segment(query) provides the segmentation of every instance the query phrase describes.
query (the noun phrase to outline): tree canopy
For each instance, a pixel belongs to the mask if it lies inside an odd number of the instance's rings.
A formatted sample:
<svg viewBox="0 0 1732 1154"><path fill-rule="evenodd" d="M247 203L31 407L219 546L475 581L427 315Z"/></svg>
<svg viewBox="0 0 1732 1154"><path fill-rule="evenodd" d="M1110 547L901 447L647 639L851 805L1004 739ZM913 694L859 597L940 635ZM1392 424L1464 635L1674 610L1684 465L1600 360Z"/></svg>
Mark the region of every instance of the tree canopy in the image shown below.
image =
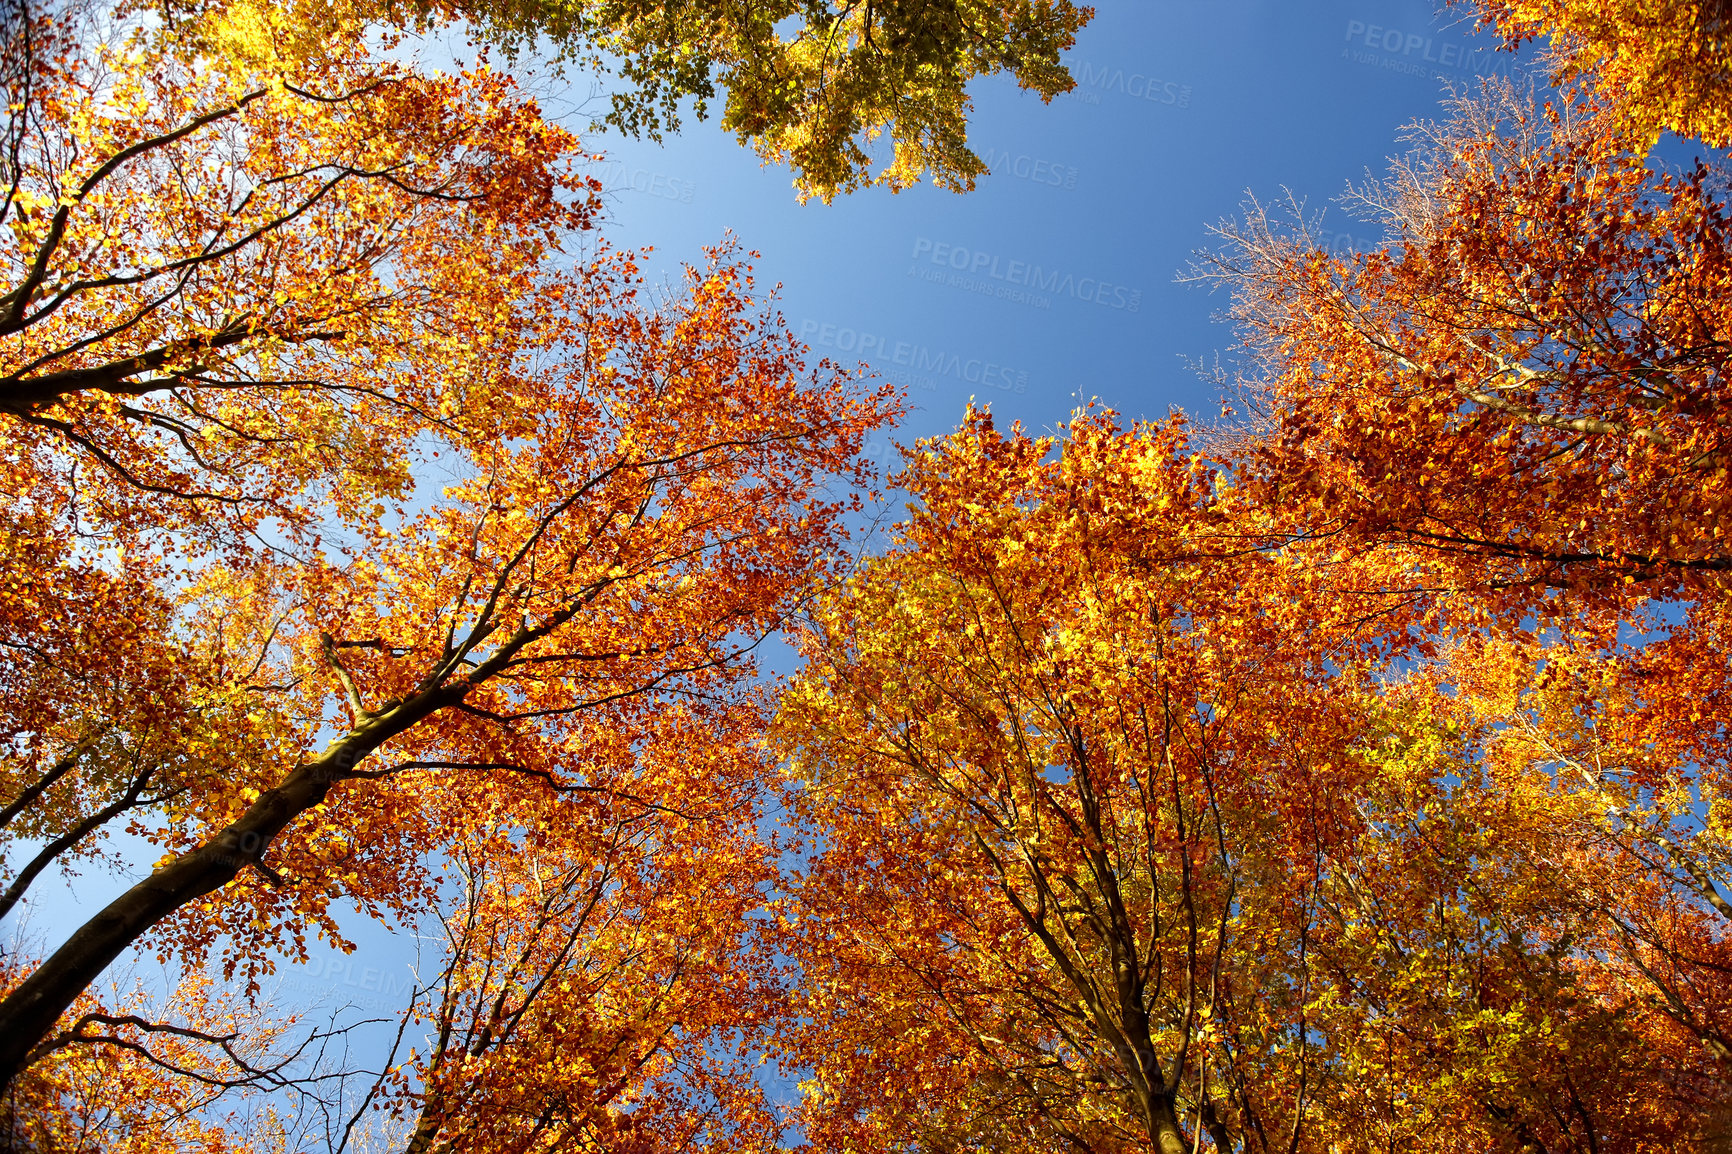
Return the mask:
<svg viewBox="0 0 1732 1154"><path fill-rule="evenodd" d="M514 58L539 48L619 82L597 124L655 137L678 127L687 107L701 119L719 98L721 125L770 162L789 166L799 196L824 199L875 184L898 190L929 176L940 187L969 191L987 166L968 145L969 81L1005 73L1047 102L1075 85L1061 58L1093 11L1070 0L790 0L744 5L723 0L428 0L299 0L285 5L259 0L216 0L189 6L165 0L163 8L220 53L289 68L372 26L424 29L463 20ZM888 155L875 155L874 142L888 138Z"/></svg>
<svg viewBox="0 0 1732 1154"><path fill-rule="evenodd" d="M1442 1149L1591 1154L1721 1150L1731 1138L1732 568L1726 387L1729 179L1718 7L1486 2L1479 14L1513 42L1546 36L1558 84L1534 94L1493 82L1411 129L1405 157L1345 200L1384 231L1365 252L1330 252L1303 206L1252 203L1192 272L1223 291L1237 341L1225 418L1133 420L1091 405L1042 436L971 406L960 429L906 449L894 484L909 506L881 549L861 551L848 529L881 485L861 447L903 411L894 390L809 356L731 238L695 257L667 290L602 238L582 141L490 66L441 75L390 52L396 37L463 22L479 43L617 69L613 123L654 134L725 88L724 124L819 196L931 176L962 189L982 168L966 146L967 80L1001 70L1050 98L1069 84L1059 57L1089 13L1066 3L224 3L21 6L4 24L0 296L0 918L15 926L57 872L136 867L67 937L0 955L0 1146L21 1151L767 1152L1028 1150L1336 1154ZM353 1020L288 1014L269 995L279 968L353 946L358 911L419 942L415 980L382 1011L387 1053L357 1061ZM761 678L753 653L790 637L802 664L785 682ZM1652 149L1666 131L1711 150L1679 169ZM757 1070L772 1059L800 1090L778 1104ZM156 958L163 980L129 979L127 964Z"/></svg>

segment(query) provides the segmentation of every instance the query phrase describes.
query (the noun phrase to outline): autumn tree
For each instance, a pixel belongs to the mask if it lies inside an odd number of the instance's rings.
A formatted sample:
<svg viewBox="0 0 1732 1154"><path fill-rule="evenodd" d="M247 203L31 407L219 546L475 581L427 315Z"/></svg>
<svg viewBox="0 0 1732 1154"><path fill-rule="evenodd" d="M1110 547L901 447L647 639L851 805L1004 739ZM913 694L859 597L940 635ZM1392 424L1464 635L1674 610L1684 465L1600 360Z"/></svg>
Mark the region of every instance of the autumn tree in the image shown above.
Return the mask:
<svg viewBox="0 0 1732 1154"><path fill-rule="evenodd" d="M1507 797L1528 806L1527 833L1507 848L1537 885L1556 887L1549 900L1555 935L1570 935L1579 949L1571 955L1608 996L1650 1019L1668 1019L1726 1071L1732 1052L1722 1010L1726 941L1732 909L1723 894L1730 881L1725 827L1727 758L1723 722L1703 714L1726 694L1721 640L1681 628L1607 651L1568 634L1543 641L1494 640L1462 645L1442 664L1414 677L1415 683L1448 684L1454 692L1432 696L1446 702L1462 732L1480 733L1480 762L1509 784Z"/></svg>
<svg viewBox="0 0 1732 1154"><path fill-rule="evenodd" d="M786 1046L791 1064L811 1070L805 1124L819 1146L1113 1148L1311 1149L1712 1150L1725 1137L1723 816L1726 449L1719 402L1724 352L1725 172L1710 162L1674 172L1648 156L1638 117L1674 117L1608 74L1543 104L1504 87L1454 102L1447 123L1420 126L1390 178L1351 196L1387 233L1372 251L1336 258L1314 242L1301 208L1285 227L1259 207L1198 270L1229 285L1245 351L1239 427L1207 442L1222 471L1181 501L1163 465L1194 483L1211 473L1176 441L1118 458L1086 422L1052 462L1054 443L999 437L980 421L914 457L904 481L919 502L895 547L823 607L782 730L819 839L782 915L807 981Z"/></svg>
<svg viewBox="0 0 1732 1154"><path fill-rule="evenodd" d="M1331 852L1355 826L1356 728L1321 668L1354 652L1311 605L1265 595L1287 577L1282 562L1217 508L1216 479L1173 424L1118 430L1108 417L1079 417L1061 441L1000 433L977 411L959 432L913 454L900 481L917 501L894 546L824 605L808 642L809 666L784 703L780 729L802 786L800 812L822 832L782 914L803 976L798 1022L787 1028L789 1060L812 1069L805 1127L820 1148L955 1149L976 1141L1041 1149L1188 1151L1207 1133L1219 1150L1314 1148L1330 1053L1313 1039L1321 978L1313 963Z"/></svg>
<svg viewBox="0 0 1732 1154"><path fill-rule="evenodd" d="M497 787L450 799L450 835L439 844L445 883L456 892L433 911L443 952L426 959L420 976L423 1001L408 1008L404 1043L418 1049L411 1062L378 1081L371 1101L409 1118L407 1151L650 1149L768 1150L775 1147L780 1127L739 1046L759 1034L779 983L750 920L774 878L770 845L757 832L777 794L769 764L744 742L720 740L716 725L673 705L627 734L594 726L568 755L565 775L579 776L571 760L582 759L584 788L553 792L532 781L508 795ZM756 729L756 715L733 720L742 733Z"/></svg>
<svg viewBox="0 0 1732 1154"><path fill-rule="evenodd" d="M1343 858L1337 984L1368 999L1346 1009L1363 1091L1387 1087L1387 1103L1357 1102L1392 1128L1463 1124L1414 1089L1445 1080L1479 1100L1482 1132L1530 1149L1710 1148L1723 1138L1724 1046L1718 1015L1726 876L1712 816L1722 792L1725 727L1707 705L1726 696L1727 457L1722 417L1726 174L1716 158L1680 172L1652 157L1632 118L1673 116L1619 79L1613 65L1542 102L1501 85L1452 103L1448 121L1417 126L1388 178L1350 191L1348 203L1384 227L1382 242L1359 254L1328 254L1300 205L1281 215L1256 205L1196 271L1229 287L1244 351L1235 425L1210 447L1232 474L1244 514L1271 527L1338 594L1376 592L1412 633L1388 654L1407 681L1368 731L1396 753L1362 802L1376 818L1359 846ZM1384 893L1425 897L1430 908L1366 901L1365 872L1384 875ZM1617 1054L1621 1080L1610 1085L1574 1054ZM1417 764L1456 766L1411 777Z"/></svg>
<svg viewBox="0 0 1732 1154"><path fill-rule="evenodd" d="M651 309L629 258L561 252L594 212L577 142L488 69L446 77L380 58L371 31L475 17L510 47L534 30L624 56L641 94L615 103L614 122L654 132L719 69L731 95L726 122L824 196L866 180L868 140L890 130L897 158L874 179L898 188L926 170L965 186L982 167L965 146L966 79L1007 68L1048 97L1069 84L1056 56L1088 14L1066 5L954 12L810 9L814 27L784 46L767 24L665 14L436 9L170 7L167 23L76 3L9 7L4 37L7 282L0 304L7 524L5 837L27 848L0 902L15 912L47 870L115 858L104 839L121 829L161 849L155 870L46 954L10 958L0 1013L10 1143L226 1143L215 1096L233 1088L277 1090L296 1051L269 1053L291 1024L221 1010L212 972L245 1002L279 955L303 959L311 932L343 944L333 902L404 920L447 908L438 866L468 867L436 1011L442 1043L375 1099L413 1112L412 1148L627 1139L744 1143L772 1128L748 1091L719 1073L716 1031L736 1028L752 994L743 915L764 865L738 823L756 804L752 774L673 783L652 803L629 770L698 749L712 768L737 755L756 723L737 703L753 644L776 625L836 541L845 500L818 493L825 479L861 480L852 453L894 407L827 368L812 374L779 318L759 311L731 249L688 279L686 296ZM167 1008L107 1001L94 980L135 946L177 959L184 981ZM590 810L630 804L611 842L579 837ZM719 838L725 811L737 852L696 868L694 839ZM709 903L701 926L673 895ZM477 958L515 957L509 980Z"/></svg>
<svg viewBox="0 0 1732 1154"><path fill-rule="evenodd" d="M43 958L21 959L1 1006L14 1108L55 1109L73 1053L116 1044L67 1020L103 968L144 939L196 970L209 958L250 989L277 947L304 957L306 932L339 933L327 910L340 896L377 911L407 911L433 892L400 848L435 843L419 802L462 773L586 790L560 770L575 718L597 711L616 729L678 697L718 743L734 739L724 704L747 670L740 656L776 622L835 536L842 503L815 494L892 409L831 371L809 372L779 318L757 310L744 269L730 253L690 277L684 297L650 309L630 258L605 255L560 272L551 258L586 212L585 186L563 168L575 146L491 73L434 80L361 58L320 63L323 89L270 81L252 89L143 32L91 51L73 12L33 17L7 206L14 229L7 380L8 730L8 833L48 847L10 882L13 903L43 867L93 852L121 824L162 847L156 870Z"/></svg>
<svg viewBox="0 0 1732 1154"><path fill-rule="evenodd" d="M688 98L700 119L721 89L721 125L768 162L788 164L800 196L824 199L875 184L899 191L928 174L938 186L968 191L988 168L967 143L968 81L1006 72L1047 102L1075 84L1060 57L1094 12L1069 0L947 0L943 3L872 0L784 0L745 8L715 0L695 4L616 0L349 0L335 5L316 0L281 5L249 0L187 5L170 1L161 6L224 49L283 66L320 54L325 44L375 24L424 29L463 19L514 57L542 42L560 57L615 76L623 84L598 124L658 139L663 130L677 129ZM890 157L874 157L871 146L888 136Z"/></svg>
<svg viewBox="0 0 1732 1154"><path fill-rule="evenodd" d="M510 797L577 799L544 819L580 823L582 801L604 804L633 756L656 758L652 719L684 709L684 748L737 749L755 723L736 706L752 647L781 617L835 541L846 500L817 486L862 478L851 457L893 406L828 368L810 372L778 316L761 309L731 248L688 278L685 294L651 306L630 257L563 253L594 208L577 144L493 72L435 76L373 55L359 37L334 37L289 70L151 21L115 24L106 8L20 9L6 28L8 280L0 409L7 427L4 620L5 838L21 848L0 901L16 917L45 873L84 862L120 862L106 838L122 830L162 851L154 872L45 955L13 955L6 969L5 1121L11 1143L159 1142L223 1141L210 1090L276 1089L298 1043L245 1004L278 956L304 959L311 933L344 945L333 902L404 920L440 908L437 855ZM667 1063L710 1061L705 1025L739 1010L716 985L698 1011L683 966L631 955L654 971L635 985L587 988L603 1065L626 1080L560 1123L566 1141L652 1083L670 1120L681 1118ZM556 860L639 878L608 907L639 911L650 881L682 877L675 842L658 826L633 868L594 845L550 848ZM137 946L177 961L184 982L166 1007L115 1001L92 983L110 964ZM433 1055L418 1087L427 1134L474 1126L438 1103L474 1104ZM538 1061L578 1061L589 1043L541 1018L518 1032ZM710 968L742 932L739 902L714 906L714 930L692 947ZM606 952L579 917L564 964L593 968ZM752 779L735 774L704 783L736 812L752 807ZM528 897L510 884L488 897L496 919ZM695 795L663 795L655 815L698 808ZM454 974L477 945L455 941ZM116 1077L138 1092L103 1095Z"/></svg>
<svg viewBox="0 0 1732 1154"><path fill-rule="evenodd" d="M627 732L677 698L715 741L731 740L722 705L747 671L740 655L781 619L804 576L833 543L841 502L822 500L812 489L824 475L849 472L861 435L889 413L883 394L860 394L842 377L804 375L798 345L776 321L753 318L740 268L726 263L692 274L685 302L644 314L630 261L609 259L546 289L545 352L535 375L490 380L514 415L454 437L450 424L425 434L453 475L444 497L352 541L346 554L308 553L208 570L156 627L197 638L193 648L215 653L214 689L244 698L248 712L210 720L218 770L177 794L140 826L166 850L157 868L30 969L4 998L9 1079L55 1049L54 1024L104 967L143 938L194 962L215 949L226 970L252 982L275 947L301 953L307 929L337 933L328 908L340 896L377 910L404 910L428 895L429 875L404 861L405 847L439 843L425 799L459 780L539 780L548 790L603 790L564 754L594 723ZM44 741L19 775L29 781L75 750ZM245 747L252 755L233 761L219 751Z"/></svg>
<svg viewBox="0 0 1732 1154"><path fill-rule="evenodd" d="M111 533L152 533L166 515L187 528L217 522L241 533L265 521L371 517L375 499L402 493L410 478L403 449L424 427L485 396L468 381L511 360L516 332L534 321L530 293L558 239L590 223L589 187L569 167L580 154L572 136L544 122L508 79L489 73L434 78L348 48L333 52L291 84L272 74L229 74L177 42L134 27L112 44L100 41L102 11L73 6L28 14L7 37L7 192L0 214L10 233L0 330L8 340L0 393L13 459L47 471L74 467L81 505Z"/></svg>
<svg viewBox="0 0 1732 1154"><path fill-rule="evenodd" d="M1563 781L1529 741L1533 673L1481 645L1403 667L1409 618L1391 613L1372 564L1402 568L1399 556L1331 568L1246 517L1230 476L1214 473L1175 424L1119 430L1101 418L1079 418L1059 441L1000 434L977 412L959 433L915 452L901 481L916 501L893 546L824 603L808 634L808 666L784 700L779 730L814 842L777 913L802 980L779 1042L785 1061L808 1075L801 1123L815 1148L949 1150L981 1143L1041 1149L1194 1149L1331 1152L1434 1148L1446 1142L1487 1150L1649 1151L1711 1139L1727 1076L1696 1030L1714 1017L1716 954L1694 927L1710 904L1681 866L1668 885L1629 858L1634 816L1610 814L1601 793ZM1662 985L1638 979L1642 967L1665 971L1696 1017L1670 1012ZM1652 825L1637 840L1653 852L1671 829Z"/></svg>
<svg viewBox="0 0 1732 1154"><path fill-rule="evenodd" d="M1638 141L1650 143L1664 131L1697 138L1718 149L1732 142L1732 24L1732 10L1721 0L1630 0L1590 3L1574 0L1476 0L1480 19L1503 37L1510 48L1543 39L1556 79L1566 84L1583 84L1612 105L1617 117Z"/></svg>
<svg viewBox="0 0 1732 1154"><path fill-rule="evenodd" d="M1624 849L1634 831L1598 787L1556 762L1560 688L1571 683L1569 655L1555 650L1541 670L1522 660L1514 643L1479 638L1387 681L1366 702L1359 755L1372 766L1354 800L1361 823L1329 864L1314 962L1322 976L1313 1021L1336 1054L1335 1077L1320 1095L1332 1150L1430 1149L1446 1138L1478 1149L1551 1151L1712 1149L1722 1132L1727 1070L1687 1022L1666 1012L1619 926L1632 924L1699 947L1701 898L1677 883L1668 886Z"/></svg>
<svg viewBox="0 0 1732 1154"><path fill-rule="evenodd" d="M1681 173L1646 163L1592 106L1531 102L1505 86L1457 102L1451 120L1414 129L1414 152L1384 181L1357 190L1348 198L1387 228L1386 243L1365 253L1334 257L1314 242L1305 221L1286 222L1260 208L1223 230L1225 246L1200 264L1197 275L1227 284L1245 355L1239 400L1249 435L1230 452L1260 508L1290 512L1292 532L1339 552L1389 545L1432 567L1435 583L1483 593L1485 604L1526 611L1557 590L1615 615L1646 597L1716 600L1729 555L1726 431L1716 412L1725 366L1727 239L1722 176L1708 166Z"/></svg>

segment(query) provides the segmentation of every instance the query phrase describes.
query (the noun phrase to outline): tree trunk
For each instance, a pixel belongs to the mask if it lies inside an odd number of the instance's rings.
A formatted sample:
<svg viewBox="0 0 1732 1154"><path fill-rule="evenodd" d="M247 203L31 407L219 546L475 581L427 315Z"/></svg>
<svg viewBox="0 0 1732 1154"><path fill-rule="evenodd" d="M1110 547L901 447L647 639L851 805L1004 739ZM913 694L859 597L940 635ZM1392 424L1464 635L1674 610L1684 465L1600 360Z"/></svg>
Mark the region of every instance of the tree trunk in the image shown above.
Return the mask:
<svg viewBox="0 0 1732 1154"><path fill-rule="evenodd" d="M1200 1119L1219 1154L1234 1154L1234 1144L1212 1101L1205 1099L1200 1109Z"/></svg>
<svg viewBox="0 0 1732 1154"><path fill-rule="evenodd" d="M1177 1116L1172 1099L1164 1095L1157 1095L1150 1102L1149 1135L1158 1154L1190 1154L1190 1147L1186 1140Z"/></svg>
<svg viewBox="0 0 1732 1154"><path fill-rule="evenodd" d="M437 1137L439 1126L433 1115L433 1103L426 1103L418 1115L415 1127L405 1148L405 1154L435 1154L434 1142Z"/></svg>
<svg viewBox="0 0 1732 1154"><path fill-rule="evenodd" d="M246 865L260 866L269 843L297 817L322 801L332 786L381 744L458 698L449 689L425 691L380 716L367 719L325 750L318 758L295 769L280 785L260 795L239 818L204 843L150 873L85 923L58 949L0 1002L0 1095L37 1056L41 1045L76 999L125 950L158 923L182 907L228 884Z"/></svg>

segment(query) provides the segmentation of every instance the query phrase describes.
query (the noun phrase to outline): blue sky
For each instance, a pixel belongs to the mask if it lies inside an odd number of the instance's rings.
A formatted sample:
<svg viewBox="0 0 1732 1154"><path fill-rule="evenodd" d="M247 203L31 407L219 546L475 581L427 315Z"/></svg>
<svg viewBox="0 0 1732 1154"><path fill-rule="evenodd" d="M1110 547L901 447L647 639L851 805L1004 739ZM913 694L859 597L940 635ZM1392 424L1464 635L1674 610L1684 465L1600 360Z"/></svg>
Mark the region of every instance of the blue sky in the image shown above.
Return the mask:
<svg viewBox="0 0 1732 1154"><path fill-rule="evenodd" d="M1475 84L1477 73L1511 66L1454 11L1438 16L1428 3L1159 0L1102 4L1068 59L1079 89L1047 106L1006 78L976 80L970 140L995 171L966 196L924 186L896 194L873 189L826 204L797 204L786 170L765 167L712 123L692 124L660 146L610 135L591 140L608 155L598 174L611 186L606 234L616 245L654 244L662 261L686 260L730 229L761 255L762 283L781 282L783 311L819 355L869 363L906 388L915 411L896 436L904 441L954 427L971 394L1040 429L1063 419L1080 398L1097 397L1131 417L1162 416L1173 406L1206 416L1219 398L1188 366L1230 344L1230 330L1210 320L1224 300L1173 280L1217 219L1236 212L1248 190L1271 200L1288 188L1317 210L1399 148L1397 131L1407 120L1436 114L1447 83ZM1369 230L1330 207L1325 229L1354 237Z"/></svg>

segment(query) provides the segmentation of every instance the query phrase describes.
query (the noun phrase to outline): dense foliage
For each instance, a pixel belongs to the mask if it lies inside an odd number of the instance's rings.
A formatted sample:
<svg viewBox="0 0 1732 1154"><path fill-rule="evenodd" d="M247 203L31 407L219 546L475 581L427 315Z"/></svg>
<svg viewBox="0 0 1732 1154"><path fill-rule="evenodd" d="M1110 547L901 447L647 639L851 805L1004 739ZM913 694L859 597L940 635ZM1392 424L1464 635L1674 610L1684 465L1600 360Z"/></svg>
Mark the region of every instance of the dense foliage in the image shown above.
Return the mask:
<svg viewBox="0 0 1732 1154"><path fill-rule="evenodd" d="M1536 96L1494 83L1413 130L1406 158L1348 199L1384 229L1373 251L1331 253L1305 216L1252 205L1194 270L1224 291L1240 343L1229 420L1133 422L1093 409L1041 438L972 409L958 431L908 450L896 481L910 508L879 555L848 561L845 524L875 484L860 447L901 411L894 394L808 357L729 242L694 263L676 292L650 293L633 257L599 242L581 146L499 72L428 72L392 47L435 24L623 68L615 122L651 131L722 83L726 125L823 197L873 181L968 184L966 79L1004 68L1049 97L1069 83L1058 57L1088 13L1067 3L441 3L30 5L4 0L0 313L0 919L22 920L56 873L143 866L67 936L0 956L0 1149L27 1151L763 1152L797 1140L814 1151L1711 1152L1732 1143L1732 458L1725 398L1732 258L1724 158L1673 171L1651 153L1661 131L1723 147L1731 118L1717 4L1484 3L1480 15L1513 43L1546 37L1559 85ZM351 1022L285 1015L268 996L275 970L356 935L355 910L414 934L421 964L388 1013L382 1059L349 1054ZM795 637L804 665L785 685L758 678L752 650L777 633ZM802 1089L783 1109L755 1070L773 1059ZM884 131L897 153L875 172L865 145Z"/></svg>

